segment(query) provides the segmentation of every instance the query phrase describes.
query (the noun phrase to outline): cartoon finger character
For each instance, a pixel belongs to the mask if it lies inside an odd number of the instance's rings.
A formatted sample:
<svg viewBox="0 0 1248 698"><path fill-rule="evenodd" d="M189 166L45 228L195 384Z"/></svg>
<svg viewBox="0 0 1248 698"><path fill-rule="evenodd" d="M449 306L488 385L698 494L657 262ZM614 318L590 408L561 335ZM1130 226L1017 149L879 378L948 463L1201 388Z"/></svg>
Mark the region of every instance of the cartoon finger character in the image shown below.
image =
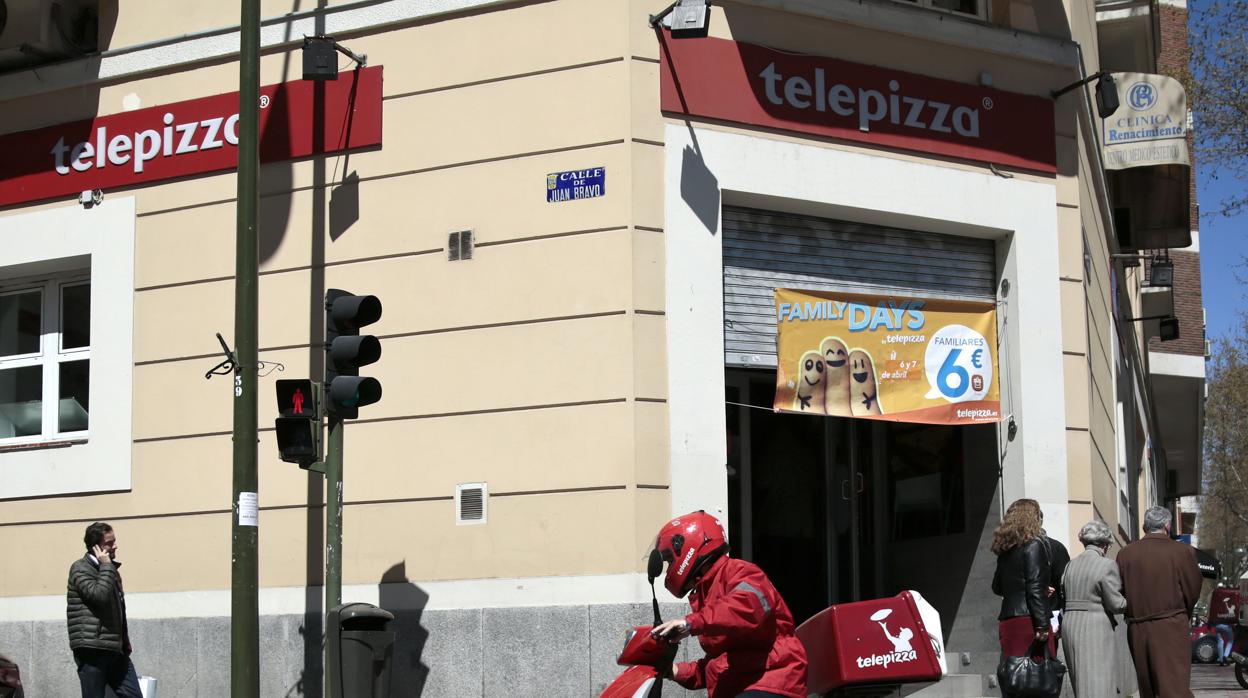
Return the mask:
<svg viewBox="0 0 1248 698"><path fill-rule="evenodd" d="M825 337L820 346L820 353L825 365L825 414L846 417L852 416L850 401L850 373L848 348L838 337Z"/></svg>
<svg viewBox="0 0 1248 698"><path fill-rule="evenodd" d="M808 413L819 414L824 414L825 384L825 369L824 362L819 353L814 351L808 351L803 354L799 361L797 373L798 379L793 409Z"/></svg>
<svg viewBox="0 0 1248 698"><path fill-rule="evenodd" d="M877 377L871 356L865 350L855 349L849 353L849 364L851 384L851 407L853 416L866 416L883 414L882 406L879 401Z"/></svg>

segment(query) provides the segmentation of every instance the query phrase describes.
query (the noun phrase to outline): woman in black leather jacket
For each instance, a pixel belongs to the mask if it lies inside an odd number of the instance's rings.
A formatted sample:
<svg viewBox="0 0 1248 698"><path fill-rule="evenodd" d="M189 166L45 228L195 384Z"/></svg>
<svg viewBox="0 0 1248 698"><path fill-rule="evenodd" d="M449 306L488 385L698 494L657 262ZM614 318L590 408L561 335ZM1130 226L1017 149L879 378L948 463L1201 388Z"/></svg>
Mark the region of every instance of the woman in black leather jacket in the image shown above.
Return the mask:
<svg viewBox="0 0 1248 698"><path fill-rule="evenodd" d="M1034 642L1047 642L1055 652L1055 643L1050 633L1050 558L1042 529L1043 517L1038 503L1031 499L1019 499L1010 505L1001 524L995 531L991 549L997 556L996 572L992 584L993 592L1003 597L999 617L999 637L1003 656L1027 656Z"/></svg>

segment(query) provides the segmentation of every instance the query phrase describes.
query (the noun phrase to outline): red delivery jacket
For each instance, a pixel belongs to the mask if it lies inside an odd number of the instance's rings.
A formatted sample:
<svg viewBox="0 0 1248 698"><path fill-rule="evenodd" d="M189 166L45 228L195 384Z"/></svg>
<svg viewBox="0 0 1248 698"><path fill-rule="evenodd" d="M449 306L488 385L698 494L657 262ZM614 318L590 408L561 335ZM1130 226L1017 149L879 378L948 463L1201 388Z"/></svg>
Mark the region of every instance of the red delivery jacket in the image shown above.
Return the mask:
<svg viewBox="0 0 1248 698"><path fill-rule="evenodd" d="M793 617L780 595L760 568L749 562L724 556L716 561L697 583L688 598L693 612L685 618L692 635L697 636L706 656L695 662L676 663L673 680L689 689L707 689L708 698L729 698L749 690L765 691L795 698L806 698L806 656L804 647L795 635Z"/></svg>

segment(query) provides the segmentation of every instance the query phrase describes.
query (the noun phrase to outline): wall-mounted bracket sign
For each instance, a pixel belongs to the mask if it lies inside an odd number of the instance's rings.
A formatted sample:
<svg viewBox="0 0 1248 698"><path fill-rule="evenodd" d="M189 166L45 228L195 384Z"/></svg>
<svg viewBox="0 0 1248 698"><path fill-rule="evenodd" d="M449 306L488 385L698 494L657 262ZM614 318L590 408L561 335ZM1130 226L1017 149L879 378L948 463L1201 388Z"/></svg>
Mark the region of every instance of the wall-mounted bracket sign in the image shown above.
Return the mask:
<svg viewBox="0 0 1248 698"><path fill-rule="evenodd" d="M553 173L547 175L546 192L547 201L552 203L605 196L605 167L595 167L581 170Z"/></svg>
<svg viewBox="0 0 1248 698"><path fill-rule="evenodd" d="M188 176L234 170L237 165L239 95L233 92L0 136L0 152L5 154L0 170L0 206L40 201L94 189L110 190ZM382 145L382 66L353 71L348 78L326 83L292 81L260 88L260 161L275 162ZM319 115L314 108L318 102L324 106ZM324 90L323 100L315 91Z"/></svg>
<svg viewBox="0 0 1248 698"><path fill-rule="evenodd" d="M1103 121L1103 136L1105 164L1106 169L1117 170L1158 165L1174 165L1191 166L1187 143L1187 106L1185 90L1179 81L1167 76L1137 73L1114 73L1119 92L1120 108L1115 114Z"/></svg>
<svg viewBox="0 0 1248 698"><path fill-rule="evenodd" d="M679 41L661 34L661 109L669 114L719 120L1050 173L1056 173L1056 150L1053 103L1050 99L814 55L787 53L756 45L715 38Z"/></svg>

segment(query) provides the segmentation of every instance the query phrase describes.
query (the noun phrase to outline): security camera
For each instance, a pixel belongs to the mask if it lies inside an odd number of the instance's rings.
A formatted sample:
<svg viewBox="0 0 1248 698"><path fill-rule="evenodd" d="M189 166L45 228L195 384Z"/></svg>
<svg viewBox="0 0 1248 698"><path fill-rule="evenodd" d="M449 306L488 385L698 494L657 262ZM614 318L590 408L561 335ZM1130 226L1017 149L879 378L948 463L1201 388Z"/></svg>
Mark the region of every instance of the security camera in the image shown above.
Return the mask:
<svg viewBox="0 0 1248 698"><path fill-rule="evenodd" d="M85 209L89 209L101 203L103 198L103 192L99 189L85 190L79 193L78 201Z"/></svg>

